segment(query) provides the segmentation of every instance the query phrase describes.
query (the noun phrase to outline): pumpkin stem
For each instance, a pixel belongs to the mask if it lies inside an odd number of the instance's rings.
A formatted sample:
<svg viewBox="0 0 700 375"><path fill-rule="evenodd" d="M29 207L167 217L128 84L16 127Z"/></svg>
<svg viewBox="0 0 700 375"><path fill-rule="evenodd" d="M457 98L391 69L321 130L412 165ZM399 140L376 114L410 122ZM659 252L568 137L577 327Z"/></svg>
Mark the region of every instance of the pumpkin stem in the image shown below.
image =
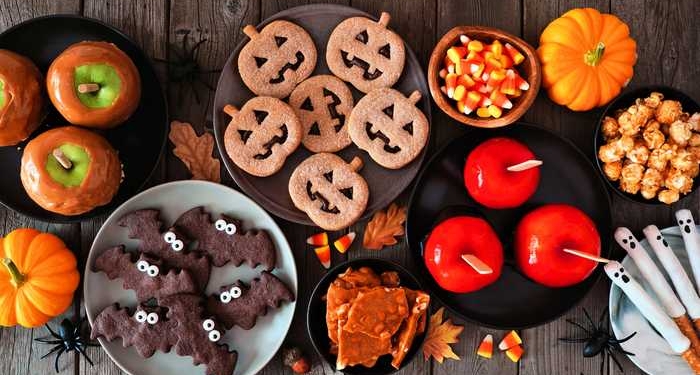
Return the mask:
<svg viewBox="0 0 700 375"><path fill-rule="evenodd" d="M586 52L584 55L584 61L587 65L591 66L595 66L599 64L601 60L604 53L605 47L604 42L599 42L595 48Z"/></svg>
<svg viewBox="0 0 700 375"><path fill-rule="evenodd" d="M21 273L13 261L9 258L5 258L1 261L6 268L11 277L11 282L15 287L19 287L25 280L25 275Z"/></svg>

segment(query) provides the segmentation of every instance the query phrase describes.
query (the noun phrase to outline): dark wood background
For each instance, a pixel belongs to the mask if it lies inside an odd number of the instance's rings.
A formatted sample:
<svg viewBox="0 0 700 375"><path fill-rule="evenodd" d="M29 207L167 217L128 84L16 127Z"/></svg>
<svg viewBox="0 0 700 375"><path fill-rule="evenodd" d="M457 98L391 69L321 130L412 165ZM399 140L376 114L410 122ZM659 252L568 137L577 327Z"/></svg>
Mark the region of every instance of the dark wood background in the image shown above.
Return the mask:
<svg viewBox="0 0 700 375"><path fill-rule="evenodd" d="M549 22L570 8L588 6L616 14L629 24L633 37L637 40L639 57L631 87L653 84L669 84L700 100L700 41L697 24L700 0L588 0L584 1L566 0L335 0L331 2L350 5L375 15L387 10L392 16L391 27L398 31L417 54L424 69L434 44L441 35L456 25L484 25L496 27L520 36L536 47L540 33ZM0 5L0 29L4 30L24 20L37 16L60 13L80 14L110 23L130 36L153 58L166 58L171 54L169 45L180 41L186 31L197 40L200 36L210 41L202 46L200 62L205 69L220 69L236 44L242 40L241 28L247 24L255 24L281 10L308 3L303 0L109 0L1 0ZM517 365L498 352L492 360L484 360L474 354L479 341L489 332L498 340L504 334L455 319L466 327L454 349L462 359L441 364L418 357L403 370L402 374L558 375L599 374L600 359L582 359L580 346L557 343L557 338L575 332L563 319L522 332L526 354ZM307 338L304 320L306 304L312 288L324 273L313 253L303 242L316 229L278 220L293 248L299 271L299 298L296 315L286 341L300 345L311 355L314 375L332 372L313 351ZM52 372L52 360L39 360L48 348L32 341L48 333L43 329L3 328L0 332L0 374L48 374ZM539 97L524 119L550 129L571 140L592 159L593 129L601 110L577 114L555 105L541 92ZM80 224L58 225L33 220L0 207L0 233L4 234L18 227L33 227L59 234L84 262L93 239L105 217ZM697 209L700 201L696 195L672 207L648 207L626 202L613 195L614 226L627 225L637 234L650 222L664 228L673 224L673 212L682 207ZM171 118L190 122L201 130L210 123L213 94L200 87L201 103L197 103L189 89L166 83L166 68L159 66L163 87L168 92ZM91 368L85 360L71 354L61 359L61 374L118 374L122 373L99 348L88 350L96 365ZM357 242L344 257L334 251L332 263L336 264L347 258L377 256L392 259L411 267L412 261L403 239L398 245L376 252L362 250ZM462 126L450 120L434 106L430 151L434 150L465 130ZM602 279L580 306L565 314L566 318L583 319L581 306L598 315L607 305L609 283ZM150 185L189 177L185 168L172 154L170 144ZM278 354L261 373L267 374L291 373ZM81 314L82 291L77 292L73 309L66 316ZM624 374L642 374L629 360L624 359ZM350 229L362 233L367 222L361 222ZM214 73L207 80L215 86L218 76ZM181 105L176 102L178 94L185 96ZM232 185L226 172L222 171L226 183ZM404 192L399 201L406 202L408 193ZM613 367L607 374L621 373Z"/></svg>

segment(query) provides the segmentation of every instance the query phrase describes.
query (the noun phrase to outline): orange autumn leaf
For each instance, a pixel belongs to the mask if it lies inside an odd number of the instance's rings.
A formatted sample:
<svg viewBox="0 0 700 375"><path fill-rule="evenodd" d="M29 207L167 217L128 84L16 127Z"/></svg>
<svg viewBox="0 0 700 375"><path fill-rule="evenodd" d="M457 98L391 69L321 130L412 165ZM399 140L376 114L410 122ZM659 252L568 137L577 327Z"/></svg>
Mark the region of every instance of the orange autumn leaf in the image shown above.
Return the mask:
<svg viewBox="0 0 700 375"><path fill-rule="evenodd" d="M392 203L385 212L380 210L373 217L367 225L364 233L363 246L367 249L376 250L380 250L385 246L397 244L396 236L404 235L404 228L403 224L406 218L406 208L397 206L395 203Z"/></svg>
<svg viewBox="0 0 700 375"><path fill-rule="evenodd" d="M465 327L454 325L450 319L443 321L444 306L431 316L430 320L429 329L423 347L424 358L428 360L431 356L436 359L441 364L445 358L450 358L456 360L460 360L459 356L454 353L450 345L459 342L459 336Z"/></svg>
<svg viewBox="0 0 700 375"><path fill-rule="evenodd" d="M169 135L169 139L175 146L173 152L185 165L192 175L192 179L220 182L220 164L219 160L211 156L214 148L214 137L210 134L205 132L202 136L197 135L191 124L174 120L171 123L171 127Z"/></svg>

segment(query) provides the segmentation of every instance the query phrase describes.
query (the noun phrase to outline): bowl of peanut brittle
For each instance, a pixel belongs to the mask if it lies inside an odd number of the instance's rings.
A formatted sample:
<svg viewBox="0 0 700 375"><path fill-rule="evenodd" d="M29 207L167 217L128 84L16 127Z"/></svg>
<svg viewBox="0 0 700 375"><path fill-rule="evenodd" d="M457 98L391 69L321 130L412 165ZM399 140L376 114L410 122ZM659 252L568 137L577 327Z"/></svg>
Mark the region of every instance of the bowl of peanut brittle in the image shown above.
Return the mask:
<svg viewBox="0 0 700 375"><path fill-rule="evenodd" d="M677 89L665 86L651 86L631 90L621 95L608 106L601 117L595 132L594 145L598 169L612 190L626 199L634 202L653 205L672 204L689 195L695 190L699 182L697 177L700 171L700 105L690 97Z"/></svg>

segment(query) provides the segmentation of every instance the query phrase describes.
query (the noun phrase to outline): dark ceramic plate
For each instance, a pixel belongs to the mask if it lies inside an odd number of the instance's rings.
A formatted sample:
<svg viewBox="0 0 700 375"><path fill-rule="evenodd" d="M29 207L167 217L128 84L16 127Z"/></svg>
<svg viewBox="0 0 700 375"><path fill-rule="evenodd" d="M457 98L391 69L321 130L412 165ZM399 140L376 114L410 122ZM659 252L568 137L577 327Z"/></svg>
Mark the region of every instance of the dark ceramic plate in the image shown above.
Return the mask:
<svg viewBox="0 0 700 375"><path fill-rule="evenodd" d="M97 132L105 136L118 153L124 168L125 178L113 200L108 204L78 216L65 216L44 210L30 199L22 186L19 173L22 154L26 143L40 133L52 128L70 124L53 108L48 100L48 115L38 129L25 141L16 146L0 147L0 163L4 177L0 190L0 202L13 210L40 220L54 222L78 222L110 212L142 188L154 170L164 147L167 133L167 103L155 72L148 58L131 39L118 30L97 20L71 15L58 15L32 19L17 25L0 34L0 48L11 50L27 57L37 65L42 74L46 73L53 59L71 44L87 40L107 41L115 44L132 59L141 74L142 94L139 106L133 115L123 124L113 129Z"/></svg>
<svg viewBox="0 0 700 375"><path fill-rule="evenodd" d="M307 215L295 207L288 193L288 183L290 175L298 164L312 154L301 145L288 159L283 168L274 175L267 177L256 177L248 174L237 167L226 154L223 137L230 118L221 111L226 104L233 104L239 107L255 95L245 85L238 74L237 61L239 52L248 40L245 36L244 39L233 52L226 63L218 83L214 105L214 127L217 145L227 170L241 189L267 210L282 218L305 225L314 225ZM330 74L325 59L325 47L331 32L337 24L348 17L363 16L377 20L376 15L369 15L359 10L345 6L321 4L315 4L288 9L276 14L258 25L258 30L274 20L283 19L291 21L303 27L313 37L319 55L313 75ZM367 182L370 190L370 198L363 218L368 217L391 202L407 187L417 174L427 148L413 161L402 169L396 170L385 169L373 161L367 153L351 145L337 154L348 162L355 156L360 156L365 165L360 172ZM422 93L422 99L417 104L430 121L430 96L423 70L411 49L406 47L406 62L402 76L393 87L407 96L416 89ZM356 102L363 94L349 84Z"/></svg>
<svg viewBox="0 0 700 375"><path fill-rule="evenodd" d="M598 159L597 155L599 147L605 144L601 130L602 121L607 116L613 116L614 112L620 109L625 109L634 104L637 98L646 98L653 92L659 92L664 95L664 99L668 99L680 101L684 112L692 114L700 111L700 104L687 95L671 87L665 86L648 86L627 91L619 96L609 104L600 118L597 124L594 137L594 147L596 164L599 172L610 189L626 200L642 204L653 205L666 205L655 198L650 200L645 199L641 194L632 194L624 192L620 189L618 183L608 180L602 170L602 162ZM681 200L695 192L700 182L700 178L695 178L691 192L680 197Z"/></svg>
<svg viewBox="0 0 700 375"><path fill-rule="evenodd" d="M375 258L363 258L348 261L338 265L328 271L315 287L310 298L307 310L307 326L308 334L317 353L335 370L336 356L330 353L330 342L326 322L326 303L324 298L331 283L349 267L357 268L368 267L379 274L385 271L396 271L400 277L401 285L416 290L423 290L415 277L404 268L395 263L386 260ZM380 358L374 367L368 368L360 365L347 367L341 371L347 374L380 375L384 375L399 371L391 365L391 355L385 355ZM425 333L417 334L412 345L400 366L402 368L412 361L423 343L425 337Z"/></svg>
<svg viewBox="0 0 700 375"><path fill-rule="evenodd" d="M519 221L526 213L543 204L566 203L577 207L589 215L596 224L601 238L602 256L608 257L610 252L611 224L610 201L603 182L591 163L573 144L546 130L520 122L512 126L496 130L474 130L454 140L436 154L422 170L411 197L408 214L406 236L424 285L444 304L461 316L478 324L500 329L519 329L539 325L559 317L584 297L597 281L601 273L601 266L587 279L576 285L564 288L549 288L535 283L519 272L515 265L512 243L514 229ZM501 277L494 283L476 292L464 294L448 292L437 285L425 266L422 253L423 242L433 227L442 220L455 215L475 213L484 216L492 225L503 243L505 259ZM541 168L540 182L537 191L527 202L518 208L499 210L485 208L473 201L463 185L463 167L467 156L475 146L488 139L497 136L510 137L525 143L544 164Z"/></svg>

